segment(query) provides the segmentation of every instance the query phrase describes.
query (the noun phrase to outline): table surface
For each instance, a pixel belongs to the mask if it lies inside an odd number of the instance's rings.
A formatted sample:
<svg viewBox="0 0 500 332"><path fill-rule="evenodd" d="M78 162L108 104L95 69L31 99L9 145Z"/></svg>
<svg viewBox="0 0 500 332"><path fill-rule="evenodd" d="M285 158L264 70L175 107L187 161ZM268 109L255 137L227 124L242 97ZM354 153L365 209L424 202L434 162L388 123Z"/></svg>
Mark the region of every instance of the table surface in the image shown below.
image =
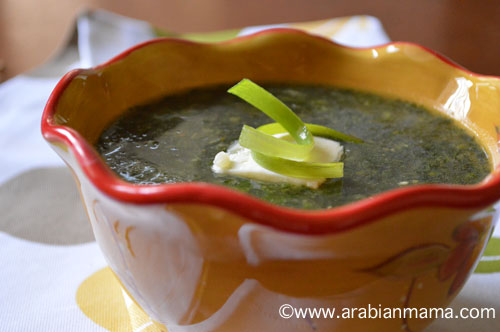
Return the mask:
<svg viewBox="0 0 500 332"><path fill-rule="evenodd" d="M186 0L146 0L142 1L124 0L30 0L24 1L2 0L0 7L0 75L5 79L42 64L60 48L71 33L71 28L78 13L87 8L102 8L124 15L148 21L163 29L178 32L201 32L263 24L304 21L360 14L377 16L383 23L391 40L413 41L441 52L472 71L484 74L500 75L500 43L496 42L500 34L500 1L446 0L395 1L391 0L272 0L214 0L208 1Z"/></svg>

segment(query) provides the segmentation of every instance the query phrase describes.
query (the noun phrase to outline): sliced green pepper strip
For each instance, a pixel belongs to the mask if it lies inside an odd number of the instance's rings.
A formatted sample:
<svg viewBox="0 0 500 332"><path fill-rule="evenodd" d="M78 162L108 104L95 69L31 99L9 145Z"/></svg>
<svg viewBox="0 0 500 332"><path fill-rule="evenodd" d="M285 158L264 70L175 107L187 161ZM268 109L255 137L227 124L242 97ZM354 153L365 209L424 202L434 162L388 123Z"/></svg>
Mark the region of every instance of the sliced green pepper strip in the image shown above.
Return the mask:
<svg viewBox="0 0 500 332"><path fill-rule="evenodd" d="M266 155L252 150L252 157L259 165L271 171L287 176L298 178L312 179L323 178L338 178L343 177L343 162L329 163L300 162Z"/></svg>
<svg viewBox="0 0 500 332"><path fill-rule="evenodd" d="M313 147L313 144L304 145L300 145L280 139L264 133L256 129L246 125L244 125L239 138L239 144L244 147L257 152L270 156L272 156L300 161L307 159L308 156Z"/></svg>
<svg viewBox="0 0 500 332"><path fill-rule="evenodd" d="M270 117L282 126L294 139L299 145L305 145L314 144L313 136L299 117L286 105L273 95L258 85L247 79L243 79L237 84L228 90L228 92L237 96L255 107Z"/></svg>
<svg viewBox="0 0 500 332"><path fill-rule="evenodd" d="M354 136L343 133L324 126L314 124L310 124L306 123L306 126L312 135L337 140L348 142L359 143L363 143L364 141ZM287 131L279 123L275 122L274 123L264 124L256 129L268 135L273 135L281 133L285 133Z"/></svg>

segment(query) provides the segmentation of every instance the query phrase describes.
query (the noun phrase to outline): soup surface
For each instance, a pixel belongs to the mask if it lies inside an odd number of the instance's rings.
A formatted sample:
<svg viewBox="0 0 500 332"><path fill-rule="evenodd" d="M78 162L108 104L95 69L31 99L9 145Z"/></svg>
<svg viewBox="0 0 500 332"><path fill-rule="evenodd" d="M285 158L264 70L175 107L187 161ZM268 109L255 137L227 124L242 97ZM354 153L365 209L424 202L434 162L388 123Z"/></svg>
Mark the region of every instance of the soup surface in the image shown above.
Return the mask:
<svg viewBox="0 0 500 332"><path fill-rule="evenodd" d="M130 109L101 134L96 147L111 169L128 182L140 184L153 184L200 181L227 186L250 194L275 204L306 209L319 209L332 207L359 200L390 189L416 184L430 183L471 184L479 182L489 173L490 167L486 153L473 138L451 120L410 103L355 91L317 86L287 85L263 85L266 89L284 102L305 122L323 125L363 139L365 144L344 143L344 177L339 179L329 179L317 189L285 184L268 183L226 175L214 174L211 169L214 157L220 151L225 151L229 145L238 139L243 123L255 127L273 121L264 114L238 98L227 93L228 86L205 88L167 97L154 103Z"/></svg>

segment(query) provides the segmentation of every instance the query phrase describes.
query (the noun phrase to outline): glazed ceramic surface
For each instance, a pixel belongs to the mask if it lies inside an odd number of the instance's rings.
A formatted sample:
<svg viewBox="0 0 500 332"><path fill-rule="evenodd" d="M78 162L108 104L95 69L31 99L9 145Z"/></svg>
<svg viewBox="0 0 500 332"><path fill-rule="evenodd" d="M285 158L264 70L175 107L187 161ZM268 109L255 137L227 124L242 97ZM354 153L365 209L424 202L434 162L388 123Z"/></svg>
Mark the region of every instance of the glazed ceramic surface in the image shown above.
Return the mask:
<svg viewBox="0 0 500 332"><path fill-rule="evenodd" d="M171 39L161 39L139 45L98 68L70 72L59 83L48 102L42 121L42 133L73 171L97 240L110 266L132 299L161 326L173 331L420 331L432 321L417 319L362 319L280 318L278 309L285 303L298 308L358 308L370 305L385 308L421 308L446 306L457 294L476 264L498 217L494 208L500 198L499 148L500 122L500 79L476 75L417 45L406 43L393 43L369 49L351 49L293 30L277 29L219 44L201 44ZM358 89L415 102L453 118L478 138L491 160L492 174L480 184L472 186L428 185L403 188L380 194L372 198L329 210L305 211L275 206L230 189L202 183L187 183L139 186L124 182L111 172L92 147L103 129L128 108L171 93L206 85L235 82L245 77L260 82L311 83Z"/></svg>

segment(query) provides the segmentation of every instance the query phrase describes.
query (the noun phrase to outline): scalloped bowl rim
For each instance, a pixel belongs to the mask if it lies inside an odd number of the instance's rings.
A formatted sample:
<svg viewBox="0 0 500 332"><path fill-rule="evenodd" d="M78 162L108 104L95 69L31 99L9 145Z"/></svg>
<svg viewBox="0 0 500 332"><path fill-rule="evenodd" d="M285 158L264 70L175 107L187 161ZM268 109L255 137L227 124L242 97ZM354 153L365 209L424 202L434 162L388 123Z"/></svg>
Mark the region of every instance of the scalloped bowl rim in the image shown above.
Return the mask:
<svg viewBox="0 0 500 332"><path fill-rule="evenodd" d="M302 34L328 43L333 47L345 48L354 51L375 50L389 46L407 45L425 51L449 66L469 75L500 80L498 76L484 75L471 72L438 53L423 46L410 42L392 42L372 47L356 48L340 45L329 39L299 30L287 28L275 28L217 43L203 43L174 38L157 38L139 44L121 53L110 60L93 68L73 70L64 75L53 90L43 111L41 128L44 138L50 142L61 142L71 150L84 173L95 187L115 200L135 204L156 204L181 203L206 204L223 208L250 220L283 231L304 234L323 234L339 232L363 225L384 216L407 209L425 206L466 209L483 208L495 203L500 197L500 166L496 167L481 183L473 185L452 185L438 184L418 185L389 190L355 202L333 208L317 210L308 210L292 208L275 205L241 192L222 186L200 182L151 185L138 185L126 182L113 173L89 143L74 129L55 123L54 116L58 100L72 79L83 71L100 69L120 60L137 49L156 43L171 42L217 45L241 42L265 34Z"/></svg>

